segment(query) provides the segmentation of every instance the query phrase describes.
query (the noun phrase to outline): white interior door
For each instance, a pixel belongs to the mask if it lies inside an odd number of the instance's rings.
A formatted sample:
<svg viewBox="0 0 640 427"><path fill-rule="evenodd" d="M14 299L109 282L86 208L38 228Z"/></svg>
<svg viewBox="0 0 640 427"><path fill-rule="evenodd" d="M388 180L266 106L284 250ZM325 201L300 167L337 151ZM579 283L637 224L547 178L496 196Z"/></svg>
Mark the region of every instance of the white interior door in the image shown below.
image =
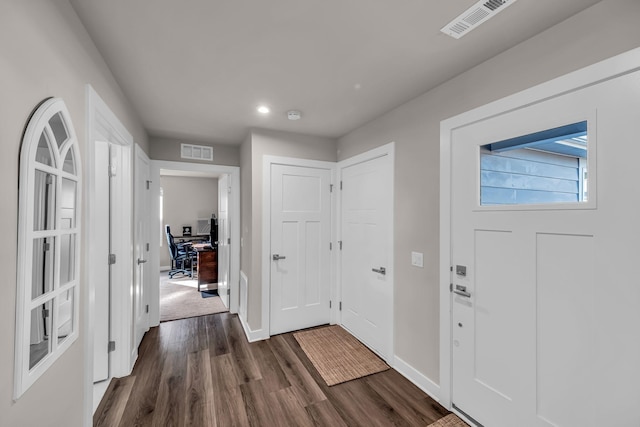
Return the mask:
<svg viewBox="0 0 640 427"><path fill-rule="evenodd" d="M271 291L270 334L272 335L328 323L330 318L329 298L330 294L330 274L331 210L330 195L331 173L329 169L279 165L275 164L271 167Z"/></svg>
<svg viewBox="0 0 640 427"><path fill-rule="evenodd" d="M341 168L341 289L342 297L341 322L351 333L388 361L393 356L393 306L392 223L393 196L392 183L392 162L389 154Z"/></svg>
<svg viewBox="0 0 640 427"><path fill-rule="evenodd" d="M94 334L93 338L94 344L94 369L93 378L94 382L103 381L109 378L109 357L108 348L110 337L110 267L107 261L110 253L110 210L109 143L97 141L95 145L95 159L94 176L95 190L101 197L95 197L95 224L102 224L91 231L94 242L94 249L90 254L93 285L95 294L94 317Z"/></svg>
<svg viewBox="0 0 640 427"><path fill-rule="evenodd" d="M135 232L135 275L133 300L134 314L134 330L132 352L137 349L145 333L149 328L149 316L148 291L150 287L149 280L149 259L150 241L149 237L150 223L150 161L148 157L140 147L135 145L135 200L134 210Z"/></svg>
<svg viewBox="0 0 640 427"><path fill-rule="evenodd" d="M629 269L640 259L638 214L640 194L633 178L640 152L636 139L640 108L640 76L635 73L455 129L452 133L452 283L452 404L484 426L586 427L603 425L624 426L640 425L640 416L636 408L640 398L640 340L635 339L640 321L640 290ZM543 175L541 171L554 169L571 156L537 151L524 163L515 150L491 152L508 159L506 168L498 169L479 160L487 144L583 121L588 122L588 201L491 206L480 203L491 193L506 191L516 200L535 200L546 192L561 193L581 190L582 172L579 161L574 168L575 178ZM569 147L578 145L575 140L564 140L559 144ZM501 184L494 176L498 173L506 177Z"/></svg>
<svg viewBox="0 0 640 427"><path fill-rule="evenodd" d="M225 174L218 179L218 252L217 256L218 270L218 293L224 304L228 309L229 306L229 281L230 259L230 239L229 216L229 200L230 188L229 175Z"/></svg>

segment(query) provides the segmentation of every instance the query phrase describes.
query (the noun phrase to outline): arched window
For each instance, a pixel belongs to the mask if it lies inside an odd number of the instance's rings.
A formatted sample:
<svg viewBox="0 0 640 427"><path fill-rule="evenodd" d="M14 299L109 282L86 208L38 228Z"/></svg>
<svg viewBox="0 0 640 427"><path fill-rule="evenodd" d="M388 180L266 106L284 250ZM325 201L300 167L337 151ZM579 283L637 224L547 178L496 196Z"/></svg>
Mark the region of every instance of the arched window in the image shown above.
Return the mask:
<svg viewBox="0 0 640 427"><path fill-rule="evenodd" d="M37 107L28 123L24 134L20 155L18 244L17 267L16 366L14 397L18 398L31 386L78 337L79 304L80 188L81 165L77 139L71 121L69 113L61 98L49 98Z"/></svg>

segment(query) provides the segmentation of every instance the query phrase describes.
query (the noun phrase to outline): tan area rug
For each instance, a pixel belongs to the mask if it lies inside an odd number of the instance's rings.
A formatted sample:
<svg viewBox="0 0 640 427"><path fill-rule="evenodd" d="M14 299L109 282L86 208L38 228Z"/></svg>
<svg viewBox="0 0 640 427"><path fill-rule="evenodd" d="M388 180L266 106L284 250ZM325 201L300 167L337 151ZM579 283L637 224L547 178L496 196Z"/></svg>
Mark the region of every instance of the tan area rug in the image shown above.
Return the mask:
<svg viewBox="0 0 640 427"><path fill-rule="evenodd" d="M219 296L203 298L197 288L197 280L188 279L172 280L161 280L160 287L160 322L219 313L228 311Z"/></svg>
<svg viewBox="0 0 640 427"><path fill-rule="evenodd" d="M294 333L294 337L327 384L330 386L345 382L389 369L388 365L340 326L335 325L316 329Z"/></svg>
<svg viewBox="0 0 640 427"><path fill-rule="evenodd" d="M454 414L450 414L429 425L428 427L469 427L467 424Z"/></svg>

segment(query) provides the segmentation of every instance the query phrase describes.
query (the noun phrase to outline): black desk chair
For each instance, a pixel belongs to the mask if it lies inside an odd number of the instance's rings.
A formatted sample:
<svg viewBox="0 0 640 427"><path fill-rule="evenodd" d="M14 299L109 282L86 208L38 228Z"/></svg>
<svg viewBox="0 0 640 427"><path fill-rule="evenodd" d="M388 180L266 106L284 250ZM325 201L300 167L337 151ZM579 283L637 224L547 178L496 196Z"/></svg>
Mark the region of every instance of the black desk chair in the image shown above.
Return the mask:
<svg viewBox="0 0 640 427"><path fill-rule="evenodd" d="M169 278L173 278L174 275L178 274L182 274L186 276L192 277L191 269L187 270L187 266L191 267L195 261L197 256L197 253L191 249L191 243L175 243L174 238L170 230L170 225L165 226L166 235L171 261L171 268L169 272Z"/></svg>

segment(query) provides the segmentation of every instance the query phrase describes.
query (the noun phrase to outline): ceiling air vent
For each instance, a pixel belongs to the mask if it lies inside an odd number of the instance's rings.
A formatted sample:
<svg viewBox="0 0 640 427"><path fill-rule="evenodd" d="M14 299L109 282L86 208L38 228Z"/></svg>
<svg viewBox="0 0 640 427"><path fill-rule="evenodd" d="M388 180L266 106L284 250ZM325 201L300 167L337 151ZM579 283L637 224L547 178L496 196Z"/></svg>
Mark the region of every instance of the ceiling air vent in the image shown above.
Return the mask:
<svg viewBox="0 0 640 427"><path fill-rule="evenodd" d="M518 0L481 0L468 9L440 30L444 33L456 39L460 38L504 9L513 3Z"/></svg>

